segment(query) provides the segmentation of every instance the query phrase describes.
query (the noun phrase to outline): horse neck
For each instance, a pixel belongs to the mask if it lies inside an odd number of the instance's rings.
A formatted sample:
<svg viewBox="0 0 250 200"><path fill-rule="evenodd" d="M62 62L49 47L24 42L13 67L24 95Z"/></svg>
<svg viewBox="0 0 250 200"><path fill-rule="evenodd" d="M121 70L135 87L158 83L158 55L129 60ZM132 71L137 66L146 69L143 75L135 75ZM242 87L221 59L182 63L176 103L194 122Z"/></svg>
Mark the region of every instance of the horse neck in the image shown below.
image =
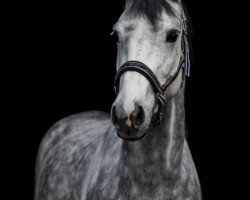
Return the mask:
<svg viewBox="0 0 250 200"><path fill-rule="evenodd" d="M163 171L165 170L172 173L179 173L175 170L179 170L182 158L182 154L183 146L185 135L185 121L184 98L184 86L172 99L168 100L167 104L164 111L164 116L163 121L161 125L153 126L151 127L147 136L143 139L135 142L131 142L123 141L123 157L124 165L130 168L141 170L145 170L145 173L153 172L152 169L156 169Z"/></svg>

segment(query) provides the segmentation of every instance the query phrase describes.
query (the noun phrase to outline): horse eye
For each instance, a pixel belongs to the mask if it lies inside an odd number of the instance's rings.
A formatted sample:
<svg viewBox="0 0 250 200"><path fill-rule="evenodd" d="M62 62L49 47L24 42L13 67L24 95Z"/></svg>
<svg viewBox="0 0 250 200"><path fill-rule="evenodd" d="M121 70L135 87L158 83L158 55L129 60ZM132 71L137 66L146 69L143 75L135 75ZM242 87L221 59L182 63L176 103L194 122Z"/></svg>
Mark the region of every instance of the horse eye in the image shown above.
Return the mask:
<svg viewBox="0 0 250 200"><path fill-rule="evenodd" d="M169 32L166 39L167 42L174 43L177 39L180 33L178 32L180 31L174 30L173 30Z"/></svg>
<svg viewBox="0 0 250 200"><path fill-rule="evenodd" d="M111 34L112 37L115 42L119 42L119 37L117 32L115 31L114 30Z"/></svg>

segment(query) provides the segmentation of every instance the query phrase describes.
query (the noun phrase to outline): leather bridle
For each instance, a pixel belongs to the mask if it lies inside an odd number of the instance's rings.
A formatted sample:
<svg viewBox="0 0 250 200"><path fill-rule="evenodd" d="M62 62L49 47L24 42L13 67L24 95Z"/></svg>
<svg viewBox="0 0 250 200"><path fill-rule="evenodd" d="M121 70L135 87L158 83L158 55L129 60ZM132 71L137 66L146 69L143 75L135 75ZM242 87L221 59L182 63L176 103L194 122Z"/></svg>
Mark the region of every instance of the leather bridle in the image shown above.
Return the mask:
<svg viewBox="0 0 250 200"><path fill-rule="evenodd" d="M163 114L164 108L166 104L166 98L164 95L164 93L171 84L175 81L179 74L182 68L184 69L185 73L183 73L183 76L182 81L184 81L185 77L186 76L190 76L190 68L189 49L187 37L186 19L184 14L183 17L184 15L182 22L183 27L182 40L182 56L180 60L179 65L174 75L167 79L164 84L161 84L158 79L154 73L148 66L141 62L137 61L128 61L123 64L118 70L117 74L116 75L114 84L116 93L118 94L119 92L119 85L120 79L123 74L128 71L135 71L139 73L145 77L150 83L156 95L158 104L158 111L155 120L158 123L162 121Z"/></svg>

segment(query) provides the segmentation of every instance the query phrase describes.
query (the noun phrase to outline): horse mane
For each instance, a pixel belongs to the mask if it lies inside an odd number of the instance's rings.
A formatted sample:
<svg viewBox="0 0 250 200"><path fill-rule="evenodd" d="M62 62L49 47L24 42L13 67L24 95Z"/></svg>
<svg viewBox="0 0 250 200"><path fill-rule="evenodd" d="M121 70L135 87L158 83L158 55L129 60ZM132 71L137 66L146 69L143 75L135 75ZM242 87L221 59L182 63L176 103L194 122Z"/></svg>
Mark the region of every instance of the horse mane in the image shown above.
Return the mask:
<svg viewBox="0 0 250 200"><path fill-rule="evenodd" d="M169 15L175 15L175 14L169 2L165 0L126 0L126 4L127 2L129 5L129 12L136 15L145 15L154 26L156 23L156 19L159 19L160 15L164 9ZM168 0L174 2L176 2L177 4L178 0Z"/></svg>

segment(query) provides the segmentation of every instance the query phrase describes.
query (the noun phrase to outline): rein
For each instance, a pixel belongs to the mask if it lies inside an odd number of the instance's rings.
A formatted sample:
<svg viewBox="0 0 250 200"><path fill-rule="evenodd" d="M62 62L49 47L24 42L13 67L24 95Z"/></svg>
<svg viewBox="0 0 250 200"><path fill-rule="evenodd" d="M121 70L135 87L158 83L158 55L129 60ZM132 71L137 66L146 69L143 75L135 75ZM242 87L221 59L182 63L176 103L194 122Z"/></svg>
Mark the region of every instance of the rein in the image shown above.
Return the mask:
<svg viewBox="0 0 250 200"><path fill-rule="evenodd" d="M157 98L158 110L155 120L156 123L161 123L163 116L164 106L165 108L166 102L166 98L164 95L164 93L171 84L171 83L175 81L179 74L182 68L184 69L184 75L182 79L183 82L185 78L185 76L189 77L190 75L190 69L189 48L187 38L186 18L183 14L184 17L182 21L183 26L182 27L183 31L182 38L182 52L184 56L181 57L177 70L173 76L166 80L164 84L161 84L158 79L154 73L148 66L141 62L137 61L128 61L126 62L119 68L115 78L114 86L117 94L119 93L119 85L120 79L123 74L128 71L135 71L139 73L147 79L150 83L154 91Z"/></svg>

